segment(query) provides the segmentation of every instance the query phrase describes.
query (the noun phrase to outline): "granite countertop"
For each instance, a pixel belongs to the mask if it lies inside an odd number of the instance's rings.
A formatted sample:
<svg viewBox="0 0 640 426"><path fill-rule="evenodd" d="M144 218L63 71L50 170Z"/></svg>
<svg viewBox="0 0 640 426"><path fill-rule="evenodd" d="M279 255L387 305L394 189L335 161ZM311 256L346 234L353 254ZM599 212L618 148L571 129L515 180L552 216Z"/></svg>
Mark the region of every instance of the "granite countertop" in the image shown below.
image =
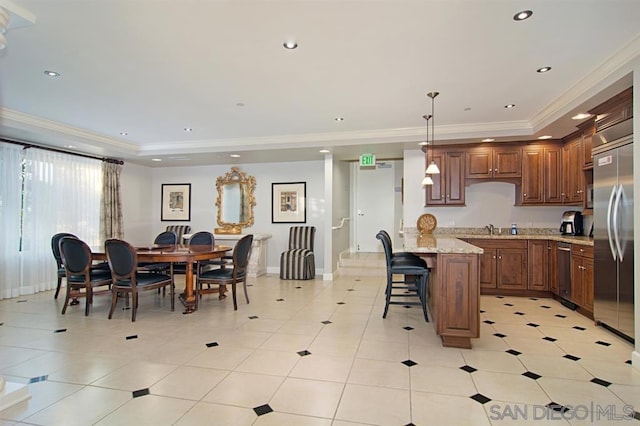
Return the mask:
<svg viewBox="0 0 640 426"><path fill-rule="evenodd" d="M508 228L502 228L502 234L497 234L497 227L496 234L492 235L488 234L488 230L484 228L437 228L432 235L437 238L438 241L446 239L486 239L529 240L549 240L589 246L594 246L593 238L586 236L579 236L561 235L556 228L520 228L518 235L511 235ZM418 234L417 228L405 228L405 247L407 247L407 236L412 236L414 240Z"/></svg>
<svg viewBox="0 0 640 426"><path fill-rule="evenodd" d="M431 253L435 254L442 253L480 254L484 252L482 248L470 244L463 241L456 236L428 234L421 235L417 232L409 232L405 231L404 236L404 250L416 253Z"/></svg>

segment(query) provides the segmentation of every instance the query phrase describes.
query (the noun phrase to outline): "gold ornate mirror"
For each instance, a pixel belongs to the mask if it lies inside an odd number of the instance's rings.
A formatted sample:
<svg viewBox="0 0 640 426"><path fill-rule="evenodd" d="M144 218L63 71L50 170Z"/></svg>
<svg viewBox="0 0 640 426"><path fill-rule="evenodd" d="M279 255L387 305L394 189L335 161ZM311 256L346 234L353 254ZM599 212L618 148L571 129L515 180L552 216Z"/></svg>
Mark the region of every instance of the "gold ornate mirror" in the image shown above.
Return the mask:
<svg viewBox="0 0 640 426"><path fill-rule="evenodd" d="M254 222L254 212L253 208L256 203L254 196L254 191L256 184L254 176L248 176L237 167L232 167L230 172L228 172L223 176L218 177L216 181L216 186L218 194L216 205L218 210L217 215L217 224L221 227L215 228L214 232L220 234L240 234L243 228L250 227Z"/></svg>

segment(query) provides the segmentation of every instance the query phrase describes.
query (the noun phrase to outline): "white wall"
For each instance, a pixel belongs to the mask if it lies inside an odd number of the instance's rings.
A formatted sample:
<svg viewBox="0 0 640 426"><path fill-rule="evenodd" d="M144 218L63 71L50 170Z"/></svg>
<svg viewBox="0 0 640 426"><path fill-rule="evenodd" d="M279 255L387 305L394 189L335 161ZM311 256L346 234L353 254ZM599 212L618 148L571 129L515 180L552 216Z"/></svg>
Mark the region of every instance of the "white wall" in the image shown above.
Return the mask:
<svg viewBox="0 0 640 426"><path fill-rule="evenodd" d="M289 227L293 224L272 224L271 219L271 184L283 182L306 182L307 210L307 225L316 226L315 256L318 273L322 273L324 262L324 253L325 212L324 185L324 161L306 161L308 162L237 164L241 171L256 178L256 188L255 192L256 204L254 209L255 224L245 232L273 234L268 244L267 272L278 273L280 253L287 248ZM206 166L156 168L152 169L152 179L147 189L151 194L150 232L146 240L151 239L170 224L182 224L182 222L164 222L160 220L161 185L168 183L191 183L191 220L189 224L194 232L202 230L212 231L217 225L217 210L215 203L217 192L215 185L217 177L229 172L231 165L217 166Z"/></svg>
<svg viewBox="0 0 640 426"><path fill-rule="evenodd" d="M350 200L350 169L349 162L333 160L332 206L332 222L333 226L338 226L342 218L350 218L351 211ZM350 250L350 230L352 226L351 220L346 220L342 229L332 230L331 265L331 272L336 271L340 253Z"/></svg>
<svg viewBox="0 0 640 426"><path fill-rule="evenodd" d="M147 167L135 165L136 164L125 163L122 170L121 177L121 190L124 228L124 238L134 243L147 243L153 240L156 234L154 233L151 221L152 211L159 209L159 205L154 205L152 201L152 193L149 188L152 188L152 169Z"/></svg>
<svg viewBox="0 0 640 426"><path fill-rule="evenodd" d="M497 228L509 228L514 221L520 228L532 227L541 228L559 228L562 213L567 210L582 210L576 206L515 206L515 185L501 182L490 182L471 185L465 188L466 192L465 197L466 207L424 207L425 201L425 191L420 182L424 176L425 164L424 154L421 150L405 150L404 169L404 192L405 196L404 209L404 227L415 227L418 217L424 213L430 213L436 216L439 227L483 227L491 223Z"/></svg>

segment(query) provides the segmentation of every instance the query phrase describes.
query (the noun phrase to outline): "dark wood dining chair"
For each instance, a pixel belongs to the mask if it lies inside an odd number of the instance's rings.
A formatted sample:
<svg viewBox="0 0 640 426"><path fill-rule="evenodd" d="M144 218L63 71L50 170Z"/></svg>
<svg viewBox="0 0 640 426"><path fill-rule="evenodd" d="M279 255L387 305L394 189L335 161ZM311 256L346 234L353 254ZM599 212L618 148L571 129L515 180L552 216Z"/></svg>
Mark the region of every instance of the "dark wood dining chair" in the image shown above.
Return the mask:
<svg viewBox="0 0 640 426"><path fill-rule="evenodd" d="M109 288L99 291L94 291L95 287L111 286L112 282L110 271L102 268L92 268L92 253L88 245L84 242L72 236L65 236L60 239L59 244L61 258L64 265L67 285L65 300L61 314L65 314L70 300L85 296L86 301L85 312L85 316L89 316L90 308L93 302L93 296L97 294L105 294L109 293Z"/></svg>
<svg viewBox="0 0 640 426"><path fill-rule="evenodd" d="M175 247L178 243L178 241L176 233L172 231L163 231L156 236L153 243L158 246L162 246ZM138 265L139 271L144 272L165 272L169 270L171 266L171 264L167 262L143 262Z"/></svg>
<svg viewBox="0 0 640 426"><path fill-rule="evenodd" d="M138 293L141 291L152 290L170 286L171 308L173 312L175 307L174 286L172 276L156 272L138 272L138 261L136 249L125 241L117 239L110 239L105 242L105 250L110 268L113 282L111 289L112 295L112 300L108 318L111 319L116 306L119 294L131 294L132 308L132 322L135 322L138 305Z"/></svg>
<svg viewBox="0 0 640 426"><path fill-rule="evenodd" d="M54 299L57 299L61 288L62 279L66 277L66 271L61 258L59 243L62 238L67 237L77 238L76 236L70 233L56 233L51 239L51 246L53 255L56 262L57 268L57 285L56 290L54 295Z"/></svg>
<svg viewBox="0 0 640 426"><path fill-rule="evenodd" d="M196 288L195 292L196 300L196 308L203 293L218 293L222 294L227 285L231 285L234 310L237 310L237 306L236 287L237 283L242 283L247 304L249 304L249 300L246 281L247 268L253 240L253 235L249 234L240 239L234 247L232 258L232 262L223 268L213 269L203 272L198 268L196 279ZM204 288L202 284L217 285L219 288Z"/></svg>

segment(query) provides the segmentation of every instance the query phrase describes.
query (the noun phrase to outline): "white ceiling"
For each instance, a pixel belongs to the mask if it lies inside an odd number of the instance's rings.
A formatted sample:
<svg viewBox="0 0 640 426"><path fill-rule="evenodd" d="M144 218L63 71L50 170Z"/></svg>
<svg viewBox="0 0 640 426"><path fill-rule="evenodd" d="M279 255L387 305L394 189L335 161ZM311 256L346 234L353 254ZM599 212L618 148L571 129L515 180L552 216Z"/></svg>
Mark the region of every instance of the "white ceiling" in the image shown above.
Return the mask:
<svg viewBox="0 0 640 426"><path fill-rule="evenodd" d="M0 0L18 22L27 13L36 22L9 28L6 48L0 52L0 136L54 146L74 145L71 149L153 166L219 164L322 159L319 149L328 147L337 159L355 159L361 153L374 153L380 158L401 157L404 148L414 148L426 137L424 115L432 110L426 92L437 91L435 122L437 143L473 141L492 136L498 140L532 139L547 133L558 139L574 130L577 122L565 119L568 114L594 106L632 84L627 64L640 54L640 0L418 0L358 1L304 0L292 1L244 0ZM512 19L515 12L532 9L533 17L519 23ZM282 48L285 40L295 40L299 46L295 51ZM44 75L45 70L55 70L62 75L54 79ZM542 75L535 70L550 65L551 71ZM241 154L239 159L229 159L231 153ZM163 158L161 163L152 163L150 158Z"/></svg>

